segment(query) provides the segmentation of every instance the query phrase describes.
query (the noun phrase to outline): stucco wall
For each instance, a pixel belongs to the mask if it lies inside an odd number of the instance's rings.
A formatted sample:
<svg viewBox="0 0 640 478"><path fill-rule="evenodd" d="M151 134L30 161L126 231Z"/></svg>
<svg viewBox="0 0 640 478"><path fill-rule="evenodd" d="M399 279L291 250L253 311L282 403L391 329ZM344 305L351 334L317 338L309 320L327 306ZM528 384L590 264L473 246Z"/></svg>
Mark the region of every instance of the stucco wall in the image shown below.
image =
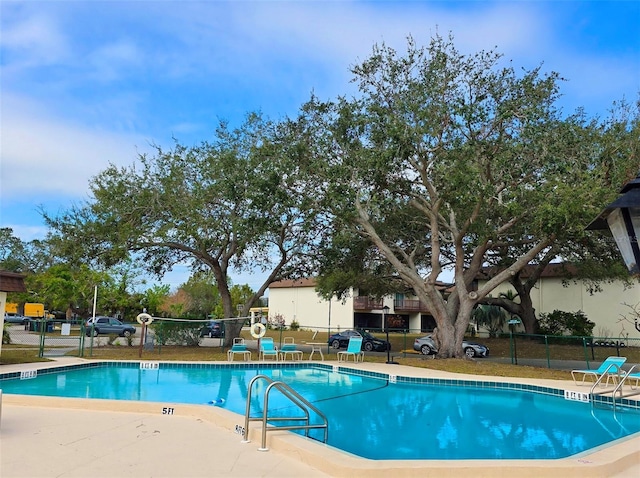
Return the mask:
<svg viewBox="0 0 640 478"><path fill-rule="evenodd" d="M615 337L624 336L628 333L631 338L640 338L640 333L634 328L634 320L630 313L631 309L623 304L636 305L640 303L640 285L636 282L632 288L625 289L624 284L618 281L610 284L601 284L602 291L591 295L581 280L575 283L571 280L565 288L560 278L545 278L538 281L531 293L532 302L538 316L542 313L550 313L557 309L566 312L574 312L581 311L585 313L588 319L596 324L593 331L594 336L606 336ZM492 296L497 297L501 292L514 289L507 284L503 284L492 292Z"/></svg>
<svg viewBox="0 0 640 478"><path fill-rule="evenodd" d="M287 287L283 288L269 288L269 317L279 314L283 316L288 327L294 319L298 322L302 328L317 328L325 330L329 328L329 313L330 315L330 326L333 331L339 327L346 328L353 326L353 301L350 296L344 303L335 299L331 300L331 304L329 308L329 301L320 298L313 287Z"/></svg>
<svg viewBox="0 0 640 478"><path fill-rule="evenodd" d="M557 309L567 312L583 311L591 321L595 322L594 335L600 337L618 337L627 335L631 338L640 339L640 334L634 326L634 320L625 304L640 305L640 285L637 281L632 288L625 288L622 282L601 285L602 291L590 294L581 281L575 283L571 280L565 288L560 278L546 278L539 280L531 295L536 314L552 312ZM303 327L326 330L329 326L329 311L331 314L331 330L353 327L353 300L351 296L344 302L333 299L329 310L329 303L318 296L313 286L295 287L269 288L269 315L282 314L288 327L294 319ZM420 314L412 314L410 328L418 330L420 327ZM509 284L503 284L492 292L492 296L497 297L500 293L512 289ZM393 299L390 297L384 300L386 305L393 306Z"/></svg>

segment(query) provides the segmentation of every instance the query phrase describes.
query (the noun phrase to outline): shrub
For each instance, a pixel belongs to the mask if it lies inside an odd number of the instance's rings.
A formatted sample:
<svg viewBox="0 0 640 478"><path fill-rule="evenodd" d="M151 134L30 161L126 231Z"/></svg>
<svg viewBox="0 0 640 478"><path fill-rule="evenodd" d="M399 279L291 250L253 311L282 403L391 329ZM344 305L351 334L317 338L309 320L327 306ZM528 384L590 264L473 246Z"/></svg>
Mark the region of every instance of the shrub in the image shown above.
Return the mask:
<svg viewBox="0 0 640 478"><path fill-rule="evenodd" d="M3 329L2 342L2 344L11 344L11 339L9 331L7 329Z"/></svg>
<svg viewBox="0 0 640 478"><path fill-rule="evenodd" d="M158 345L166 345L171 344L180 345L195 346L199 345L201 339L199 335L201 325L197 323L165 321L156 321L149 327L153 329Z"/></svg>
<svg viewBox="0 0 640 478"><path fill-rule="evenodd" d="M569 335L582 337L587 336L592 336L595 323L590 321L582 311L572 312L566 312L558 310L552 312L547 314L544 313L539 316L540 333L544 335Z"/></svg>
<svg viewBox="0 0 640 478"><path fill-rule="evenodd" d="M281 314L276 314L274 315L269 317L268 320L268 327L272 329L279 330L284 330L286 329L285 320L284 316Z"/></svg>
<svg viewBox="0 0 640 478"><path fill-rule="evenodd" d="M290 325L290 330L293 331L298 331L300 327L300 324L295 320L293 320Z"/></svg>

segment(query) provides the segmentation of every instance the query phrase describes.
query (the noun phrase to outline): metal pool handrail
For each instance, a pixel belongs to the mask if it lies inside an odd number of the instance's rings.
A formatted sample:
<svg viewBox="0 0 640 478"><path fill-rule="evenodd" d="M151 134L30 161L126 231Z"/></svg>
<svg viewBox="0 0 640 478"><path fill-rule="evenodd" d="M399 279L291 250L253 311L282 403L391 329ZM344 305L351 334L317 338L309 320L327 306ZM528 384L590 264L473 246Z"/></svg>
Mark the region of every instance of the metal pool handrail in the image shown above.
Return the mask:
<svg viewBox="0 0 640 478"><path fill-rule="evenodd" d="M255 421L262 421L262 439L259 451L268 451L266 444L266 431L304 429L308 438L310 429L324 429L324 436L323 443L326 443L328 438L328 422L324 414L288 385L280 381L275 381L265 375L257 375L251 379L248 388L245 417L245 426L243 432L243 443L249 443L249 432L250 422ZM304 413L305 417L268 417L268 404L270 391L275 387L294 404L300 408ZM266 389L263 398L263 410L262 417L251 417L250 412L251 400L253 385L258 380L264 380L269 384ZM302 421L306 424L272 427L268 427L268 420L273 421ZM309 409L315 412L322 420L323 424L309 424L310 416Z"/></svg>
<svg viewBox="0 0 640 478"><path fill-rule="evenodd" d="M637 364L634 364L628 372L624 373L612 393L614 404L614 408L615 406L615 395L619 390L620 392L620 398L627 396L637 395L639 392L631 393L623 396L623 393L622 388L625 382L635 368Z"/></svg>
<svg viewBox="0 0 640 478"><path fill-rule="evenodd" d="M614 412L615 412L617 403L616 402L616 393L619 392L621 400L623 397L622 388L629 375L634 369L637 365L635 363L627 373L619 368L617 374L618 379L613 390L605 390L599 393L600 395L611 392L612 403ZM594 395L594 391L597 386L608 373L609 369L616 366L615 364L611 364L592 386L590 392L590 396L593 397ZM637 393L633 393L626 396L634 395Z"/></svg>
<svg viewBox="0 0 640 478"><path fill-rule="evenodd" d="M617 370L617 375L620 376L620 372L621 370L620 368L617 364L611 363L605 370L597 379L592 386L590 390L590 396L593 396L595 388L599 385L602 380L606 377L608 378L610 374L609 372L612 368L616 368ZM601 394L608 392L608 390L606 390L600 393Z"/></svg>

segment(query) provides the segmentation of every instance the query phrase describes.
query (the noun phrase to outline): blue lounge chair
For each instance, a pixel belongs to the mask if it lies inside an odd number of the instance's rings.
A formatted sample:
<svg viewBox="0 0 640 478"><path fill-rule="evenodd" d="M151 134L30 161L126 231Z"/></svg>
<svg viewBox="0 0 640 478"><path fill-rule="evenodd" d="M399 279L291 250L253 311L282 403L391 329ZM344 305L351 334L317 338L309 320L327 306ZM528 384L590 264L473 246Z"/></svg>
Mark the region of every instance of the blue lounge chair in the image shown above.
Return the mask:
<svg viewBox="0 0 640 478"><path fill-rule="evenodd" d="M234 338L234 342L231 349L227 353L228 361L233 361L236 354L242 355L244 361L251 360L251 353L248 349L245 343L243 338Z"/></svg>
<svg viewBox="0 0 640 478"><path fill-rule="evenodd" d="M292 360L302 360L303 356L303 351L298 350L293 337L285 337L284 342L281 347L279 351L281 361L282 360L286 360L287 356L290 355Z"/></svg>
<svg viewBox="0 0 640 478"><path fill-rule="evenodd" d="M636 371L634 373L634 369L639 365L637 364L631 367L629 371L625 374L626 380L633 391L639 388L640 384L640 372ZM635 385L631 382L635 381Z"/></svg>
<svg viewBox="0 0 640 478"><path fill-rule="evenodd" d="M638 389L640 384L640 372L636 372L634 373L630 373L626 376L630 386L632 390ZM632 381L635 381L635 385L632 384Z"/></svg>
<svg viewBox="0 0 640 478"><path fill-rule="evenodd" d="M608 385L610 379L614 380L625 373L622 369L622 366L627 359L624 357L609 356L597 369L575 370L571 370L572 377L576 385L583 385L587 377L593 377L594 383L604 374L606 374L606 382L604 386ZM578 374L582 374L582 379L581 383L578 383L576 376Z"/></svg>
<svg viewBox="0 0 640 478"><path fill-rule="evenodd" d="M361 349L363 340L362 337L351 337L349 340L347 350L345 351L340 351L337 353L338 361L348 361L349 357L353 355L354 362L363 361L364 359L364 353Z"/></svg>
<svg viewBox="0 0 640 478"><path fill-rule="evenodd" d="M273 342L273 338L269 337L262 337L260 340L260 347L259 358L264 361L266 357L273 357L275 361L279 361L279 356L278 351Z"/></svg>

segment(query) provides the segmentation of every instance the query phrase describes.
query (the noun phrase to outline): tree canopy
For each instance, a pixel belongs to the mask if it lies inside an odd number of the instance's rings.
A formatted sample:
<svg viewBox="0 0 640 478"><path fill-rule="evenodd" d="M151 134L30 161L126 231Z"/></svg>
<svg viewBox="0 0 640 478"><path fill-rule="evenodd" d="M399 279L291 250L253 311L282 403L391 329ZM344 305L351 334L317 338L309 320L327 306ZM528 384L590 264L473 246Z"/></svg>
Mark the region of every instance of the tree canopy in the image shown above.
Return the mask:
<svg viewBox="0 0 640 478"><path fill-rule="evenodd" d="M359 87L359 96L323 103L314 97L304 108L300 120L317 137L307 167L316 172L318 196L332 214L334 231L349 230L369 242L380 260L390 264L398 278L411 288L436 318L440 357L458 356L473 308L501 283L517 275L527 265L540 260L551 250L555 258L563 249L553 250L554 245L573 236L584 237L583 228L612 194L606 185L613 173L619 179L628 174L633 161L622 150L616 155L606 154L603 143L590 144L590 136L601 135L596 124L588 122L580 112L565 118L557 107L560 77L557 73L543 74L540 68L518 71L493 51L464 56L455 47L451 38L436 37L425 47L418 47L410 38L406 54L400 54L386 45L376 46L368 59L353 67L354 81ZM453 268L455 286L451 295L445 299L436 286L437 277L447 266ZM495 274L476 292L472 286L482 266L500 264ZM622 128L625 140L629 138L628 129ZM330 247L340 251L340 243Z"/></svg>
<svg viewBox="0 0 640 478"><path fill-rule="evenodd" d="M194 271L208 271L213 276L226 318L236 316L230 288L229 270L260 270L269 272L266 280L243 304L241 315L246 316L250 308L262 295L271 282L298 272L308 266L312 248L322 230L298 176L296 164L297 151L291 147L292 124L266 122L259 115L249 115L242 126L233 130L222 122L211 141L190 148L177 143L170 151L157 146L154 156L141 155L136 164L126 167L111 166L96 176L91 183L91 199L57 217L45 216L49 224L66 242L83 255L83 260L112 265L132 255L143 263L147 269L160 277L176 264L189 263ZM243 323L240 319L229 337L238 334Z"/></svg>

